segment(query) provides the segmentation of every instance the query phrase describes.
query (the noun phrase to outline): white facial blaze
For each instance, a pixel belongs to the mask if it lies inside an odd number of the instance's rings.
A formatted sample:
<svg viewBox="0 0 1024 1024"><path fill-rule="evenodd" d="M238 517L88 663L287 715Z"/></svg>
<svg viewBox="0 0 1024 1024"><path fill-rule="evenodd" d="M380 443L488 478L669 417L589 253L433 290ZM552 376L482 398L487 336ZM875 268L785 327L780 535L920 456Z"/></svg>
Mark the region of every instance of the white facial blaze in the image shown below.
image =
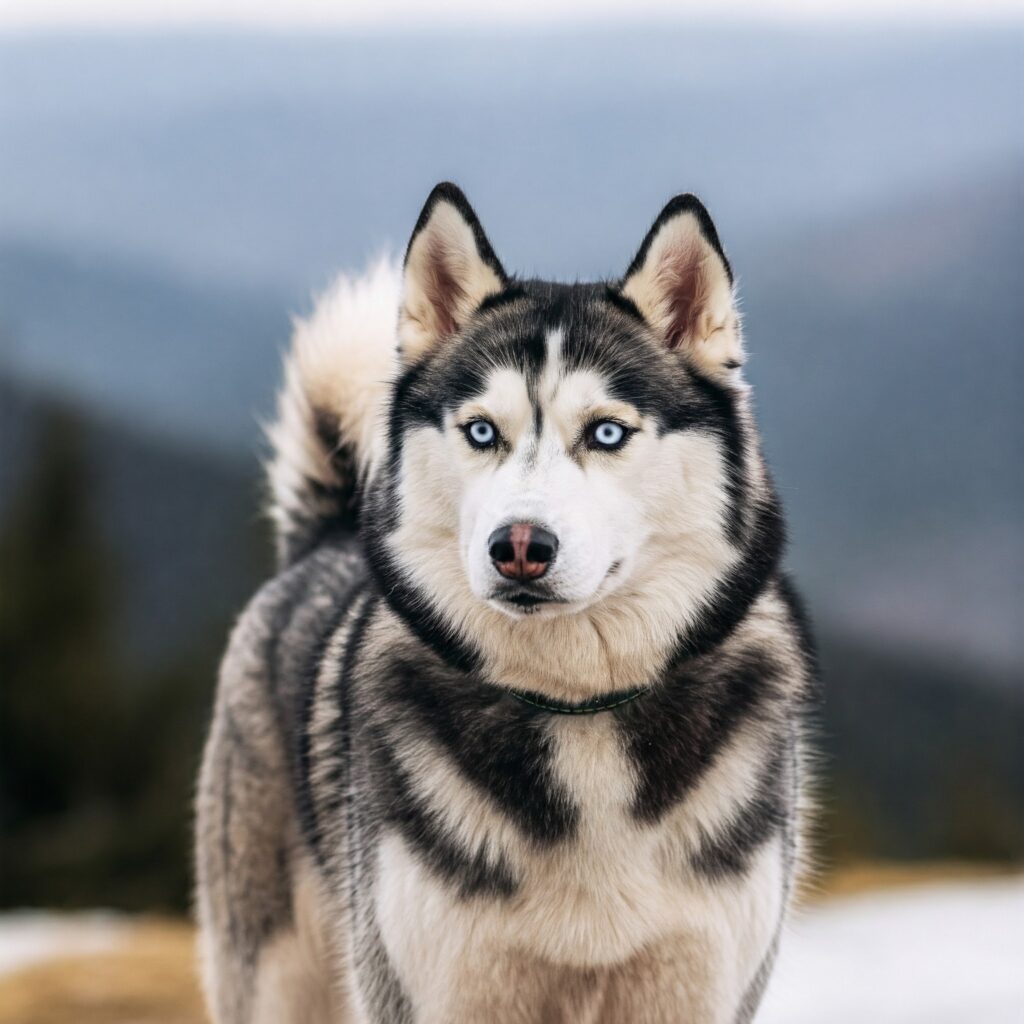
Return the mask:
<svg viewBox="0 0 1024 1024"><path fill-rule="evenodd" d="M505 582L497 573L490 559L488 539L495 529L511 523L533 523L553 533L558 541L557 557L542 581L555 600L572 604L590 600L601 587L620 554L614 535L628 528L629 503L619 502L610 480L571 455L556 424L543 422L539 437L532 424L522 435L511 440L514 449L498 466L473 474L465 493L461 514L463 550L472 590L481 598L490 600Z"/></svg>
<svg viewBox="0 0 1024 1024"><path fill-rule="evenodd" d="M564 340L564 332L562 328L557 328L548 333L546 340L546 360L537 389L539 399L544 405L553 401L564 374L562 358L562 351Z"/></svg>
<svg viewBox="0 0 1024 1024"><path fill-rule="evenodd" d="M473 594L512 615L520 612L499 597L510 589L507 581L497 573L489 552L489 538L496 529L514 523L537 524L558 538L557 555L541 582L553 613L584 606L616 588L623 579L646 532L643 514L634 498L636 464L624 455L588 451L582 437L591 421L614 412L638 421L637 413L610 398L600 377L591 371L566 371L561 360L563 334L560 328L549 333L545 363L532 395L523 374L509 368L493 372L485 391L458 415L462 422L478 413L494 423L506 447L501 453L467 452L464 490L460 511L460 549Z"/></svg>

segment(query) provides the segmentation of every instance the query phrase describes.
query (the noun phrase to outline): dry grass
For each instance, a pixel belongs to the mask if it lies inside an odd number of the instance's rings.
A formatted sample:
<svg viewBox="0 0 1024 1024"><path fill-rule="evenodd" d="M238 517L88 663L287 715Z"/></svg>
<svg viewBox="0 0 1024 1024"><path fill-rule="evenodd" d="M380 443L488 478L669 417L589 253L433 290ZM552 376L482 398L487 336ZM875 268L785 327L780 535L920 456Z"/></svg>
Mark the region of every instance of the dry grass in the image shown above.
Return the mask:
<svg viewBox="0 0 1024 1024"><path fill-rule="evenodd" d="M128 944L114 952L61 958L29 967L0 978L0 1024L207 1024L196 979L192 928L184 922L153 921L141 924Z"/></svg>
<svg viewBox="0 0 1024 1024"><path fill-rule="evenodd" d="M816 903L835 897L853 896L863 893L897 888L902 889L918 886L1013 874L1019 869L1012 866L958 861L910 862L882 862L866 862L838 867L808 882L802 894L802 903Z"/></svg>
<svg viewBox="0 0 1024 1024"><path fill-rule="evenodd" d="M193 930L187 923L176 921L151 921L141 924L129 943L115 952L55 959L0 978L0 1024L207 1024L196 979ZM838 869L810 885L811 901L875 890L1000 874L999 869L955 863L922 864L864 864Z"/></svg>

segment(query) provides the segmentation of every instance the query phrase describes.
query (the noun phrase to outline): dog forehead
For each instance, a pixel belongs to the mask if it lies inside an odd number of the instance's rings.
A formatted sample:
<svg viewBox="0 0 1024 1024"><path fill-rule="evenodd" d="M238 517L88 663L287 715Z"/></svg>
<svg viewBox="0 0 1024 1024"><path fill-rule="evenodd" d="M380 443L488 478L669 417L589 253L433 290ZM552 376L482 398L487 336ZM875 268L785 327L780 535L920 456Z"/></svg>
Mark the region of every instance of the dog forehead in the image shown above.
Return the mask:
<svg viewBox="0 0 1024 1024"><path fill-rule="evenodd" d="M482 390L477 394L469 396L458 411L460 419L477 415L494 418L507 429L522 430L551 419L575 422L585 410L606 406L614 402L606 379L594 368L575 368L562 366L556 358L551 358L533 381L518 367L493 367L485 377ZM555 348L559 343L558 332L553 332L552 344Z"/></svg>
<svg viewBox="0 0 1024 1024"><path fill-rule="evenodd" d="M597 369L588 367L569 369L556 379L551 381L547 390L538 389L538 401L546 414L560 419L573 419L582 411L607 406L613 401L607 380Z"/></svg>
<svg viewBox="0 0 1024 1024"><path fill-rule="evenodd" d="M646 415L661 416L672 401L680 397L680 368L652 343L642 323L630 318L605 298L598 286L578 285L550 286L540 282L527 291L491 307L485 305L471 324L446 347L442 347L420 372L412 371L409 387L398 388L403 427L420 418L440 426L445 412L465 415L472 403L498 403L513 419L528 404L539 424L545 415L570 416L582 406L611 402L624 403Z"/></svg>
<svg viewBox="0 0 1024 1024"><path fill-rule="evenodd" d="M617 347L636 336L636 324L631 322L613 305L603 298L604 292L599 286L590 284L568 285L529 281L513 292L514 297L494 307L484 306L480 317L466 334L464 348L486 351L494 362L514 363L529 372L539 375L552 360L562 356L567 362L578 363L614 357Z"/></svg>
<svg viewBox="0 0 1024 1024"><path fill-rule="evenodd" d="M533 404L532 389L523 370L512 366L498 366L493 368L484 376L482 392L468 397L461 410L463 417L477 414L495 419L507 429L514 428L518 430L524 428L532 417L531 408Z"/></svg>

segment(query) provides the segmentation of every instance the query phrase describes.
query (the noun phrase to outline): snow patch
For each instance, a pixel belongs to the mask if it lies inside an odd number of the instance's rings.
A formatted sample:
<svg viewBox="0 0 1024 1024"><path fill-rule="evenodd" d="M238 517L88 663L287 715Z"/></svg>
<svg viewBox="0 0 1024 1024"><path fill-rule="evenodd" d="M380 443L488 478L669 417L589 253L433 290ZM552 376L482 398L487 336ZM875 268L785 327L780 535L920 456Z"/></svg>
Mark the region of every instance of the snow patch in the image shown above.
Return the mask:
<svg viewBox="0 0 1024 1024"><path fill-rule="evenodd" d="M1005 1024L1024 1023L1024 876L878 892L826 902L793 915L783 941L778 965L756 1024ZM137 924L133 919L106 912L75 914L19 912L0 916L0 975L55 957L110 952L129 944Z"/></svg>
<svg viewBox="0 0 1024 1024"><path fill-rule="evenodd" d="M36 911L25 911L0 915L0 975L15 971L38 962L58 957L110 952L127 942L133 927L128 920L111 912L100 911L77 914L67 914Z"/></svg>
<svg viewBox="0 0 1024 1024"><path fill-rule="evenodd" d="M756 1024L910 1024L1022 1024L1024 1020L1024 876L874 893L825 903L794 915L783 938L779 962Z"/></svg>

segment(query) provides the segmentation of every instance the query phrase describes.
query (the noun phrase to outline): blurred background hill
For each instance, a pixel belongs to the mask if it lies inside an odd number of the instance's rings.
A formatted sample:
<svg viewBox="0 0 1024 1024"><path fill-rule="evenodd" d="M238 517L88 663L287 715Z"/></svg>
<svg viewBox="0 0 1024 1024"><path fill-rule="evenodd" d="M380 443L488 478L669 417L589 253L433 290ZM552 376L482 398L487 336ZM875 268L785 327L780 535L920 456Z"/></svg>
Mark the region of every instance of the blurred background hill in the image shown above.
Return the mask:
<svg viewBox="0 0 1024 1024"><path fill-rule="evenodd" d="M664 200L689 189L708 202L740 279L753 378L768 451L792 520L791 558L818 624L824 662L822 844L829 858L1024 858L1024 657L1021 504L1024 218L1024 32L1019 28L762 27L330 34L217 32L0 34L0 903L183 908L187 896L189 791L225 630L271 562L260 507L258 419L269 414L290 315L310 310L313 293L382 250L400 251L429 187L447 177L464 186L508 268L564 277L619 275Z"/></svg>

